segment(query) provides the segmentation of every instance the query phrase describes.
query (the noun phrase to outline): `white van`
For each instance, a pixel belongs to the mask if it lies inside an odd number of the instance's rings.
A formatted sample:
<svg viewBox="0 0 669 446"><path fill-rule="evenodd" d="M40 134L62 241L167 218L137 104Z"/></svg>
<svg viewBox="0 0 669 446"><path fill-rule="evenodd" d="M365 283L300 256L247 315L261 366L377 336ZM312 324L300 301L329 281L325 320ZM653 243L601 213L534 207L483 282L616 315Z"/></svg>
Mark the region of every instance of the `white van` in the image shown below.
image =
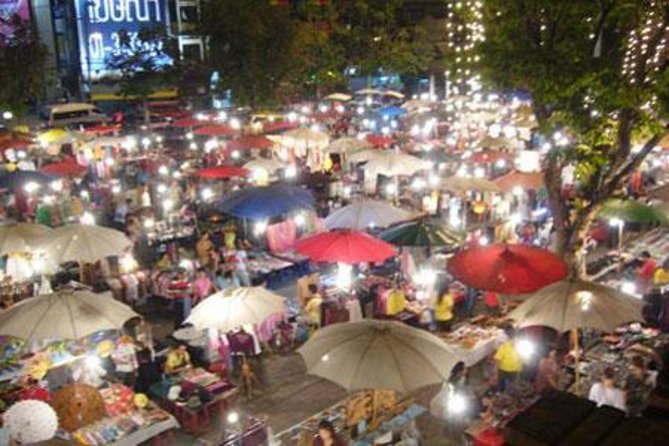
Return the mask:
<svg viewBox="0 0 669 446"><path fill-rule="evenodd" d="M45 110L44 117L49 127L67 127L72 126L103 123L107 121L107 117L92 104L84 103L65 103L47 106Z"/></svg>

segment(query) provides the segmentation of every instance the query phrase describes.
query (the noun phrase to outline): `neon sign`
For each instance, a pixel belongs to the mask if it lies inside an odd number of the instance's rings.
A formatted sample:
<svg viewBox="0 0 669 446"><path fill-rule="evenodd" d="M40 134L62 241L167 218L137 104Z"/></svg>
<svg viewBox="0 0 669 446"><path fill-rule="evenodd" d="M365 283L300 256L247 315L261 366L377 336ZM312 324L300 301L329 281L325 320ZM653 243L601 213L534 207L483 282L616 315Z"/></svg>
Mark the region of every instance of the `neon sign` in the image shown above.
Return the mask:
<svg viewBox="0 0 669 446"><path fill-rule="evenodd" d="M83 76L88 79L96 80L111 74L105 62L112 53L123 50L120 45L119 32L123 30L127 31L133 46L141 43L137 39L138 32L145 27L162 26L167 27L169 23L167 16L166 0L77 0L77 16L79 23L79 37L80 57ZM172 61L165 60L166 65Z"/></svg>

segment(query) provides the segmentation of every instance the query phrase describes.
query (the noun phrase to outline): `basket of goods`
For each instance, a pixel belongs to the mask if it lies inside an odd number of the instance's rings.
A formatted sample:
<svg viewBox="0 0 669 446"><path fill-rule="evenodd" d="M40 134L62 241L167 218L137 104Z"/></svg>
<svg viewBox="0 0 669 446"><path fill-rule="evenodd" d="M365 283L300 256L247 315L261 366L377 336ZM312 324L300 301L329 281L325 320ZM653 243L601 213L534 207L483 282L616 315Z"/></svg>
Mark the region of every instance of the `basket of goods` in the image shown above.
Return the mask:
<svg viewBox="0 0 669 446"><path fill-rule="evenodd" d="M80 384L72 384L62 388L53 394L51 404L58 416L60 427L69 432L73 432L82 427L93 423L100 420L106 416L106 409L104 401L98 390L91 386Z"/></svg>

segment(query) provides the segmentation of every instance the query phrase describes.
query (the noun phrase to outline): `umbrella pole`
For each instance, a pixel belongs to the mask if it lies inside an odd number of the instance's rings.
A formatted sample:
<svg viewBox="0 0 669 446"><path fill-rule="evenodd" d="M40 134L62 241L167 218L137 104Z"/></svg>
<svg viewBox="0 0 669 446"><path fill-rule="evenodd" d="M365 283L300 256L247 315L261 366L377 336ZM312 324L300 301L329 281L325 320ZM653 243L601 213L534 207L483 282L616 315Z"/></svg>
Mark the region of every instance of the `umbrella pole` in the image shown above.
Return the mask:
<svg viewBox="0 0 669 446"><path fill-rule="evenodd" d="M370 424L371 429L376 429L377 425L378 407L377 409L378 403L378 393L376 389L375 388L372 392L372 418Z"/></svg>
<svg viewBox="0 0 669 446"><path fill-rule="evenodd" d="M571 333L573 341L575 362L575 391L577 395L581 396L580 367L580 354L579 350L580 350L579 342L578 329L574 328Z"/></svg>

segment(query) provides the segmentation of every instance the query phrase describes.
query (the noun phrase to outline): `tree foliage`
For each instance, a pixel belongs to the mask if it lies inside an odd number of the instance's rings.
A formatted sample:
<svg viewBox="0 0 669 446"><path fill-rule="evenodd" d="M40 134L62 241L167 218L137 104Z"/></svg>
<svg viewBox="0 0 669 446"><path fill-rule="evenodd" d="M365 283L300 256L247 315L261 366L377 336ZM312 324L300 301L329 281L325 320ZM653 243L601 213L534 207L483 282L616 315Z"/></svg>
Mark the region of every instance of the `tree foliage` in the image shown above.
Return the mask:
<svg viewBox="0 0 669 446"><path fill-rule="evenodd" d="M135 33L131 33L124 30L119 31L119 49L113 52L106 61L107 67L114 72L108 80L118 87L119 92L123 97L139 99L143 103L145 121L149 119L147 103L150 96L160 90L173 86L179 73L179 64L178 53L175 39L169 36L163 28L157 27L146 27Z"/></svg>
<svg viewBox="0 0 669 446"><path fill-rule="evenodd" d="M218 71L224 88L231 88L236 102L253 106L275 99L275 93L282 82L286 80L293 67L294 61L292 52L296 31L286 8L274 7L264 0L246 0L243 5L234 0L214 0L206 2L203 9L203 30L205 35L209 36L209 63L212 69Z"/></svg>
<svg viewBox="0 0 669 446"><path fill-rule="evenodd" d="M325 5L303 2L295 9L272 5L266 0L246 0L242 8L236 0L210 0L204 5L203 20L203 33L209 36L210 66L220 74L223 88L232 88L235 101L253 106L278 99L277 94L316 94L324 89L334 88L344 82L346 69L355 67L358 73L365 75L376 73L380 69L401 74L415 74L423 71L429 66L431 51L424 28L404 25L401 20L402 0L354 0L343 2L331 2Z"/></svg>
<svg viewBox="0 0 669 446"><path fill-rule="evenodd" d="M669 24L669 2L649 0L573 0L556 2L551 0L486 0L484 13L486 40L481 46L484 77L495 86L505 90L525 91L530 94L541 131L548 136L560 131L570 134L570 144L565 147L554 146L548 154L545 170L546 183L557 236L557 247L573 262L575 274L581 274L583 243L587 230L604 201L617 192L628 177L667 131L662 127L667 110L667 31ZM561 170L568 165L576 167L579 185L573 198L565 201L561 195Z"/></svg>
<svg viewBox="0 0 669 446"><path fill-rule="evenodd" d="M0 19L0 26L12 29L12 35L6 38L0 48L0 109L7 109L18 115L25 114L29 106L42 96L50 80L49 73L45 73L45 67L48 55L47 49L39 40L36 29L31 25L22 21L17 15L8 19Z"/></svg>

